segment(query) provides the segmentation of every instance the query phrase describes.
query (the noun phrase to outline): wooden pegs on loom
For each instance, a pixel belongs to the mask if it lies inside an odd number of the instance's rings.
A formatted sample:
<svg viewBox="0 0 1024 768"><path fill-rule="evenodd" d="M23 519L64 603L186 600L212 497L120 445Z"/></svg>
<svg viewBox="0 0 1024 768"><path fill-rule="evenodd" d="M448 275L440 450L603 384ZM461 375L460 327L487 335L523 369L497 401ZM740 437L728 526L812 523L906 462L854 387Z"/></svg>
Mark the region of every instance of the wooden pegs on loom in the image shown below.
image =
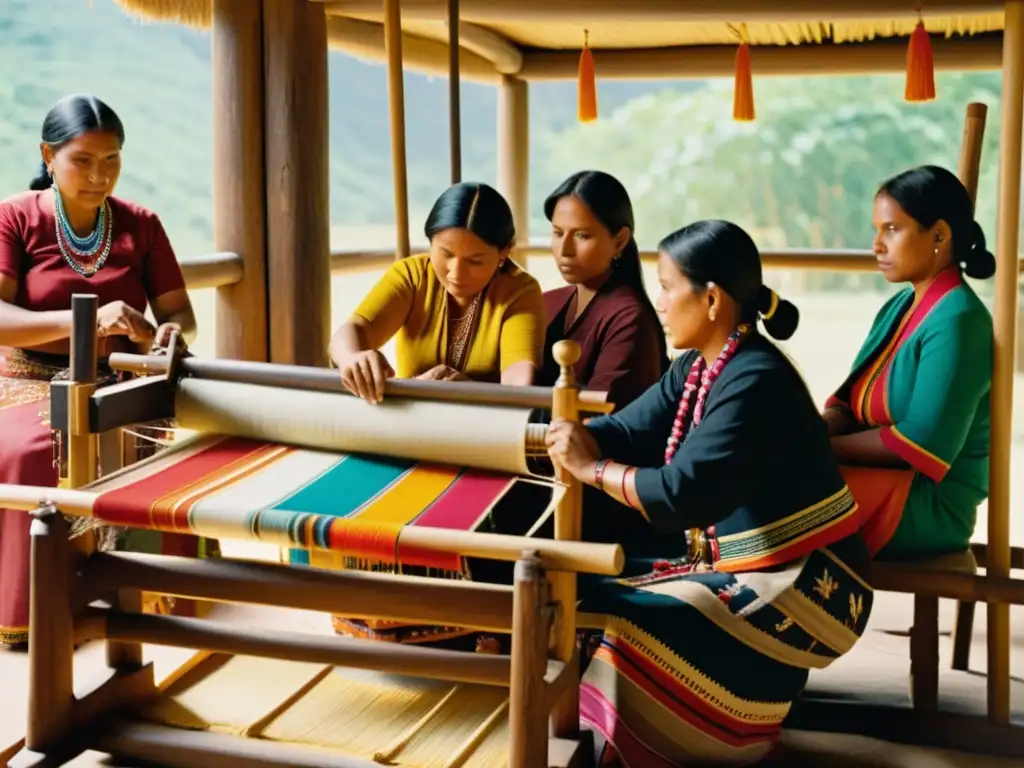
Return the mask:
<svg viewBox="0 0 1024 768"><path fill-rule="evenodd" d="M592 52L589 46L589 32L584 30L585 39L579 62L578 77L578 120L582 123L592 122L596 120L598 115L597 107L596 78L595 64Z"/></svg>
<svg viewBox="0 0 1024 768"><path fill-rule="evenodd" d="M936 99L936 92L934 74L933 54L929 35L924 25L923 20L919 19L910 38L907 53L907 65L905 91L905 101L910 102L926 102Z"/></svg>

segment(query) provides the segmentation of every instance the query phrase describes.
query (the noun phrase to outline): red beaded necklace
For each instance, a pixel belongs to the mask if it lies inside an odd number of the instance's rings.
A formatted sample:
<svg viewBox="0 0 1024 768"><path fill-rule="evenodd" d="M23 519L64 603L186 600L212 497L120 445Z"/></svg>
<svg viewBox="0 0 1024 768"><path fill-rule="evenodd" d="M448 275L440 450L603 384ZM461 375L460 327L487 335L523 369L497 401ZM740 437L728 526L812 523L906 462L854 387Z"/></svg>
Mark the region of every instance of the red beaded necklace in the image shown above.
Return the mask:
<svg viewBox="0 0 1024 768"><path fill-rule="evenodd" d="M679 446L688 432L688 418L691 412L691 406L696 392L696 404L692 411L692 424L695 428L701 420L708 392L726 365L733 357L739 345L752 329L751 325L740 325L729 337L721 352L711 367L707 367L702 356L698 355L691 367L684 386L677 412L665 450L665 465L670 464Z"/></svg>

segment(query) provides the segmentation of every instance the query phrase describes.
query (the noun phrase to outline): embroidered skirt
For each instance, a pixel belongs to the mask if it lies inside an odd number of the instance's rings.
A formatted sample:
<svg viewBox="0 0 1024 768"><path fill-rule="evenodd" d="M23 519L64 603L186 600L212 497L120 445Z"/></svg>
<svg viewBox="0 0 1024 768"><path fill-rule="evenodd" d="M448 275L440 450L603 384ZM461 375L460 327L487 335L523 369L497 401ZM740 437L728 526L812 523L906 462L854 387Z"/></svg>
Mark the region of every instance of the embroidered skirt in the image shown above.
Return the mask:
<svg viewBox="0 0 1024 768"><path fill-rule="evenodd" d="M630 572L648 571L632 577L581 583L580 626L604 630L582 678L580 711L583 726L593 730L599 751L598 764L659 768L711 764L752 765L764 758L780 740L783 720L802 691L811 669L827 667L852 647L863 632L871 610L873 592L858 573L867 559L862 540L853 536L776 571L734 574L712 571L694 572L684 565L630 562Z"/></svg>

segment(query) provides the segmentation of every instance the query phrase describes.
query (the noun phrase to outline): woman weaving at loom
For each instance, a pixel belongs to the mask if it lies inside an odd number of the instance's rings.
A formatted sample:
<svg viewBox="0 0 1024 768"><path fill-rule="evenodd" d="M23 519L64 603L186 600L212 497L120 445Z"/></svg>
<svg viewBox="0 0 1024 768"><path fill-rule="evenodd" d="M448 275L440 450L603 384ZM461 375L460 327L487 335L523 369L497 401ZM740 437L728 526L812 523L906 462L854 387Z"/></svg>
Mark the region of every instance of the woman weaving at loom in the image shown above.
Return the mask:
<svg viewBox="0 0 1024 768"><path fill-rule="evenodd" d="M540 363L545 313L539 283L510 259L515 233L511 208L498 192L485 184L462 182L446 190L435 203L424 226L431 252L396 261L344 325L334 333L330 353L349 391L373 403L382 400L385 380L396 374L379 349L397 334L397 376L444 380L475 380L529 386Z"/></svg>
<svg viewBox="0 0 1024 768"><path fill-rule="evenodd" d="M0 482L55 486L58 480L49 421L49 380L64 374L68 364L72 293L94 293L102 304L98 314L101 359L116 351L135 351L138 345L166 344L173 329L189 340L195 333L195 319L176 258L159 219L147 210L111 195L120 174L124 129L118 117L106 104L89 95L71 95L58 102L45 117L42 130L42 167L30 190L0 202ZM29 619L29 516L21 511L0 510L0 644L19 645L26 641ZM160 327L155 330L143 315L149 305ZM109 371L100 366L101 382L113 380Z"/></svg>
<svg viewBox="0 0 1024 768"><path fill-rule="evenodd" d="M581 481L616 498L663 536L663 561L629 561L627 578L581 583L580 624L604 631L581 682L581 719L598 736L599 765L661 767L711 763L754 764L766 755L780 738L782 721L805 684L810 669L825 667L852 647L866 625L873 594L860 575L867 562L854 501L829 450L827 434L804 383L788 359L754 328L759 315L770 335L785 339L796 329L797 310L763 285L758 249L743 229L724 221L702 221L675 232L659 244L660 310L675 348L694 349L678 358L660 382L619 413L594 419L586 427L556 420L547 436L550 457ZM686 558L688 529L693 529L691 555Z"/></svg>
<svg viewBox="0 0 1024 768"><path fill-rule="evenodd" d="M987 250L983 233L974 219L971 197L957 177L941 167L925 166L904 172L881 185L873 208L877 234L873 245L880 271L889 282L910 283L881 308L847 379L827 403L824 418L828 424L833 447L864 516L864 537L871 553L891 559L965 552L975 527L978 506L988 495L990 394L992 363L992 317L962 275L986 280L995 273L995 259Z"/></svg>

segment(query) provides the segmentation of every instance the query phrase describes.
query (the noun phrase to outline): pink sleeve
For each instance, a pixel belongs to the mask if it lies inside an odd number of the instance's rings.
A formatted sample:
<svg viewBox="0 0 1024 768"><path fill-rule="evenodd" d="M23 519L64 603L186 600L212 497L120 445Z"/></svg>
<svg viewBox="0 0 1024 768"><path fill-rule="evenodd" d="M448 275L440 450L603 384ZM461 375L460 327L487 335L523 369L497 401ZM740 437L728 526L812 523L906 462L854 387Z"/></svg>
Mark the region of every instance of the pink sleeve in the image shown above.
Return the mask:
<svg viewBox="0 0 1024 768"><path fill-rule="evenodd" d="M141 219L144 228L148 229L149 251L144 255L143 280L147 295L151 301L156 298L173 291L186 288L183 275L175 253L164 228L158 217L152 213Z"/></svg>
<svg viewBox="0 0 1024 768"><path fill-rule="evenodd" d="M0 203L0 274L17 280L21 280L21 275L24 253L23 239L16 221L13 207L8 204Z"/></svg>

